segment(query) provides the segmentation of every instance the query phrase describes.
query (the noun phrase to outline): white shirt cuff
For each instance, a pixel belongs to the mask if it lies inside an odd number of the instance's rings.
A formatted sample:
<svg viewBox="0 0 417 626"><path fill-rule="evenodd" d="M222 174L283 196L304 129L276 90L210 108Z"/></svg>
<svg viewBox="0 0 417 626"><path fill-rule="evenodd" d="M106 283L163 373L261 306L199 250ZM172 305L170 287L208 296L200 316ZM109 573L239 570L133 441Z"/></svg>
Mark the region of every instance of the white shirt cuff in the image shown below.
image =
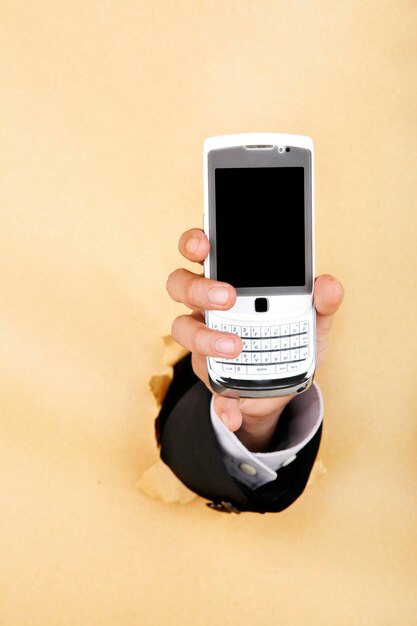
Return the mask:
<svg viewBox="0 0 417 626"><path fill-rule="evenodd" d="M214 408L214 396L211 400L210 411L212 423L223 460L229 473L250 488L255 489L277 478L277 470L295 460L297 454L314 436L322 423L323 415L323 403L321 391L314 381L313 384L306 392L294 397L288 405L291 409L291 413L288 423L288 447L272 452L252 452L247 449L234 433L228 429L217 414Z"/></svg>

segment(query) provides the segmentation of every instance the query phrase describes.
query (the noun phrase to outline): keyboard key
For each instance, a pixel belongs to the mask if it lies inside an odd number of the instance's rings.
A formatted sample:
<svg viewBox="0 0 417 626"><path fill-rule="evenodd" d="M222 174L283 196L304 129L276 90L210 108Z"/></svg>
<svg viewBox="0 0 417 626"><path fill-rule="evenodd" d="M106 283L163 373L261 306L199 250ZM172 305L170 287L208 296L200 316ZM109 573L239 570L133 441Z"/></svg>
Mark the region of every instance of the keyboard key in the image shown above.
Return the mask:
<svg viewBox="0 0 417 626"><path fill-rule="evenodd" d="M251 356L252 356L252 364L260 364L261 362L260 354L255 352L253 352Z"/></svg>
<svg viewBox="0 0 417 626"><path fill-rule="evenodd" d="M293 348L299 347L300 343L300 335L295 335L290 337L290 347Z"/></svg>
<svg viewBox="0 0 417 626"><path fill-rule="evenodd" d="M270 337L271 332L271 328L268 326L263 326L265 327L261 327L261 337Z"/></svg>
<svg viewBox="0 0 417 626"><path fill-rule="evenodd" d="M300 332L305 333L303 332L308 332L308 321L304 321L300 323Z"/></svg>
<svg viewBox="0 0 417 626"><path fill-rule="evenodd" d="M302 335L300 335L300 346L304 346L308 345L308 335L306 334Z"/></svg>
<svg viewBox="0 0 417 626"><path fill-rule="evenodd" d="M281 339L281 349L288 349L290 346L290 342L289 337L284 337L282 338Z"/></svg>
<svg viewBox="0 0 417 626"><path fill-rule="evenodd" d="M236 369L235 373L238 374L247 374L247 366L242 365L238 364L240 365L236 365Z"/></svg>
<svg viewBox="0 0 417 626"><path fill-rule="evenodd" d="M299 351L298 349L294 349L290 351L290 359L291 361L295 361L299 360L300 356Z"/></svg>
<svg viewBox="0 0 417 626"><path fill-rule="evenodd" d="M233 326L232 324L231 331L232 333L238 335L242 334L241 333L241 327L239 326Z"/></svg>
<svg viewBox="0 0 417 626"><path fill-rule="evenodd" d="M288 371L290 372L294 372L299 370L300 368L300 363L298 362L296 363L289 363L288 367Z"/></svg>
<svg viewBox="0 0 417 626"><path fill-rule="evenodd" d="M241 337L250 337L250 327L248 326L243 326L242 328L242 332Z"/></svg>
<svg viewBox="0 0 417 626"><path fill-rule="evenodd" d="M242 338L243 350L244 351L252 350L251 349L251 340Z"/></svg>
<svg viewBox="0 0 417 626"><path fill-rule="evenodd" d="M270 363L271 361L271 353L269 352L262 352L261 357L262 363Z"/></svg>
<svg viewBox="0 0 417 626"><path fill-rule="evenodd" d="M269 339L261 339L261 350L263 351L267 351L271 350L271 340Z"/></svg>
<svg viewBox="0 0 417 626"><path fill-rule="evenodd" d="M252 357L251 353L242 353L242 357L241 362L246 364L250 364L252 361Z"/></svg>
<svg viewBox="0 0 417 626"><path fill-rule="evenodd" d="M271 328L271 337L275 337L280 335L280 327L278 326L274 326L272 327Z"/></svg>
<svg viewBox="0 0 417 626"><path fill-rule="evenodd" d="M290 360L290 351L288 350L284 350L286 351L281 351L281 362L289 362Z"/></svg>
<svg viewBox="0 0 417 626"><path fill-rule="evenodd" d="M258 326L252 326L251 329L251 334L252 338L259 338L260 336L260 327Z"/></svg>
<svg viewBox="0 0 417 626"><path fill-rule="evenodd" d="M275 365L258 365L260 366L253 367L251 368L251 372L258 374L275 374Z"/></svg>
<svg viewBox="0 0 417 626"><path fill-rule="evenodd" d="M271 341L271 350L279 350L281 347L281 340L278 338L273 338L269 341Z"/></svg>
<svg viewBox="0 0 417 626"><path fill-rule="evenodd" d="M236 366L232 364L223 364L223 371L227 373L235 373L235 368Z"/></svg>
<svg viewBox="0 0 417 626"><path fill-rule="evenodd" d="M251 350L254 351L259 351L261 348L261 341L257 339L252 339L251 344Z"/></svg>
<svg viewBox="0 0 417 626"><path fill-rule="evenodd" d="M229 332L230 334L231 330L231 325L226 324L222 324L222 331L225 332Z"/></svg>
<svg viewBox="0 0 417 626"><path fill-rule="evenodd" d="M289 335L289 326L288 324L284 324L280 326L280 332L281 336L285 336Z"/></svg>
<svg viewBox="0 0 417 626"><path fill-rule="evenodd" d="M276 352L271 352L271 362L274 363L279 363L281 360L281 352L279 351L274 351Z"/></svg>
<svg viewBox="0 0 417 626"><path fill-rule="evenodd" d="M299 324L298 322L296 323L292 323L290 326L290 334L300 333L299 332Z"/></svg>
<svg viewBox="0 0 417 626"><path fill-rule="evenodd" d="M221 331L221 325L218 323L213 323L211 326L212 329L217 331Z"/></svg>
<svg viewBox="0 0 417 626"><path fill-rule="evenodd" d="M300 348L300 359L306 359L308 356L308 348Z"/></svg>
<svg viewBox="0 0 417 626"><path fill-rule="evenodd" d="M287 364L280 364L275 366L276 368L276 372L277 374L281 374L287 372Z"/></svg>

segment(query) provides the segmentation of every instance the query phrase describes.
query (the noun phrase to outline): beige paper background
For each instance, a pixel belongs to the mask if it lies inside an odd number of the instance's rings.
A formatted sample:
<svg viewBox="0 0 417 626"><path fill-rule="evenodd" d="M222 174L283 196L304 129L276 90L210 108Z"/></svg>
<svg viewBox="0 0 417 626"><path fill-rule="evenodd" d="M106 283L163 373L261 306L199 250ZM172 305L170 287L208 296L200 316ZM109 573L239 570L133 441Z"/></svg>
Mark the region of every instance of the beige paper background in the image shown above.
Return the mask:
<svg viewBox="0 0 417 626"><path fill-rule="evenodd" d="M1 389L0 486L0 623L5 626L221 624L416 625L416 386L415 382L416 154L416 4L412 2L330 1L134 1L6 2L0 4L1 101L0 178ZM336 274L345 286L346 300L334 326L330 355L318 378L325 397L325 426L319 458L328 470L293 506L280 514L225 515L212 512L199 497L187 504L167 504L138 492L137 481L158 458L152 431L156 407L147 383L151 375L164 371L162 335L168 335L173 317L184 310L164 294L166 275L180 265L176 239L183 230L202 223L202 144L206 135L261 130L311 134L316 146L317 270Z"/></svg>

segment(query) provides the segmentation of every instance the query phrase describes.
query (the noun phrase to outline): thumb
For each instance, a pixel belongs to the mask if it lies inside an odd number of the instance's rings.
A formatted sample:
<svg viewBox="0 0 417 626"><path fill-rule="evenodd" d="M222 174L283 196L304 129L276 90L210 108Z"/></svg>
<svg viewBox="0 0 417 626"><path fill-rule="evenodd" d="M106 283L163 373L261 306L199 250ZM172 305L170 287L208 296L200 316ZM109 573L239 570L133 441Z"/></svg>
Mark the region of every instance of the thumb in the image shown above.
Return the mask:
<svg viewBox="0 0 417 626"><path fill-rule="evenodd" d="M324 274L316 278L314 285L314 300L317 316L317 339L319 342L326 339L333 321L334 315L342 303L344 295L344 290L340 282L334 277L328 274Z"/></svg>
<svg viewBox="0 0 417 626"><path fill-rule="evenodd" d="M242 424L242 414L239 405L239 399L225 397L218 394L214 394L214 408L217 414L229 430L233 432L239 429Z"/></svg>

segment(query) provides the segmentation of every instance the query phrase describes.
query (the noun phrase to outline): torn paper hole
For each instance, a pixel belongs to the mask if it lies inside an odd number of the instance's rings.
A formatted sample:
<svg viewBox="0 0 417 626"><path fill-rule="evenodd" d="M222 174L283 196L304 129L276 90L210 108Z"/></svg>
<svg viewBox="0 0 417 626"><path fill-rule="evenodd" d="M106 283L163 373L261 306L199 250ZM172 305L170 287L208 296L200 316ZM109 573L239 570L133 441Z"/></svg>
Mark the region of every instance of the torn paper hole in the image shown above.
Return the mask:
<svg viewBox="0 0 417 626"><path fill-rule="evenodd" d="M177 502L183 504L190 502L199 496L190 490L183 484L164 462L160 459L144 472L137 485L138 489L147 496L161 500L166 503L172 503ZM167 371L165 373L152 376L149 382L150 388L155 399L158 409L162 404L173 376L173 366L189 352L173 340L171 336L164 336L163 340L165 348L162 361ZM322 460L317 460L314 464L307 483L307 487L321 479L328 472Z"/></svg>
<svg viewBox="0 0 417 626"><path fill-rule="evenodd" d="M182 504L188 503L197 498L196 494L190 490L182 483L162 460L160 460L146 470L137 484L138 489L144 494L153 498L160 499L166 503L171 503L178 502Z"/></svg>
<svg viewBox="0 0 417 626"><path fill-rule="evenodd" d="M172 366L175 364L189 352L187 349L177 343L173 340L172 336L169 335L162 338L165 346L165 348L162 360L164 365Z"/></svg>
<svg viewBox="0 0 417 626"><path fill-rule="evenodd" d="M143 474L137 484L137 488L144 494L153 498L159 499L166 503L177 503L185 504L190 502L199 496L186 487L160 458L156 463L149 467ZM163 355L162 362L165 367L166 372L152 376L149 382L150 388L155 399L159 411L173 377L173 366L189 352L173 340L171 336L164 336L163 340L165 348Z"/></svg>

